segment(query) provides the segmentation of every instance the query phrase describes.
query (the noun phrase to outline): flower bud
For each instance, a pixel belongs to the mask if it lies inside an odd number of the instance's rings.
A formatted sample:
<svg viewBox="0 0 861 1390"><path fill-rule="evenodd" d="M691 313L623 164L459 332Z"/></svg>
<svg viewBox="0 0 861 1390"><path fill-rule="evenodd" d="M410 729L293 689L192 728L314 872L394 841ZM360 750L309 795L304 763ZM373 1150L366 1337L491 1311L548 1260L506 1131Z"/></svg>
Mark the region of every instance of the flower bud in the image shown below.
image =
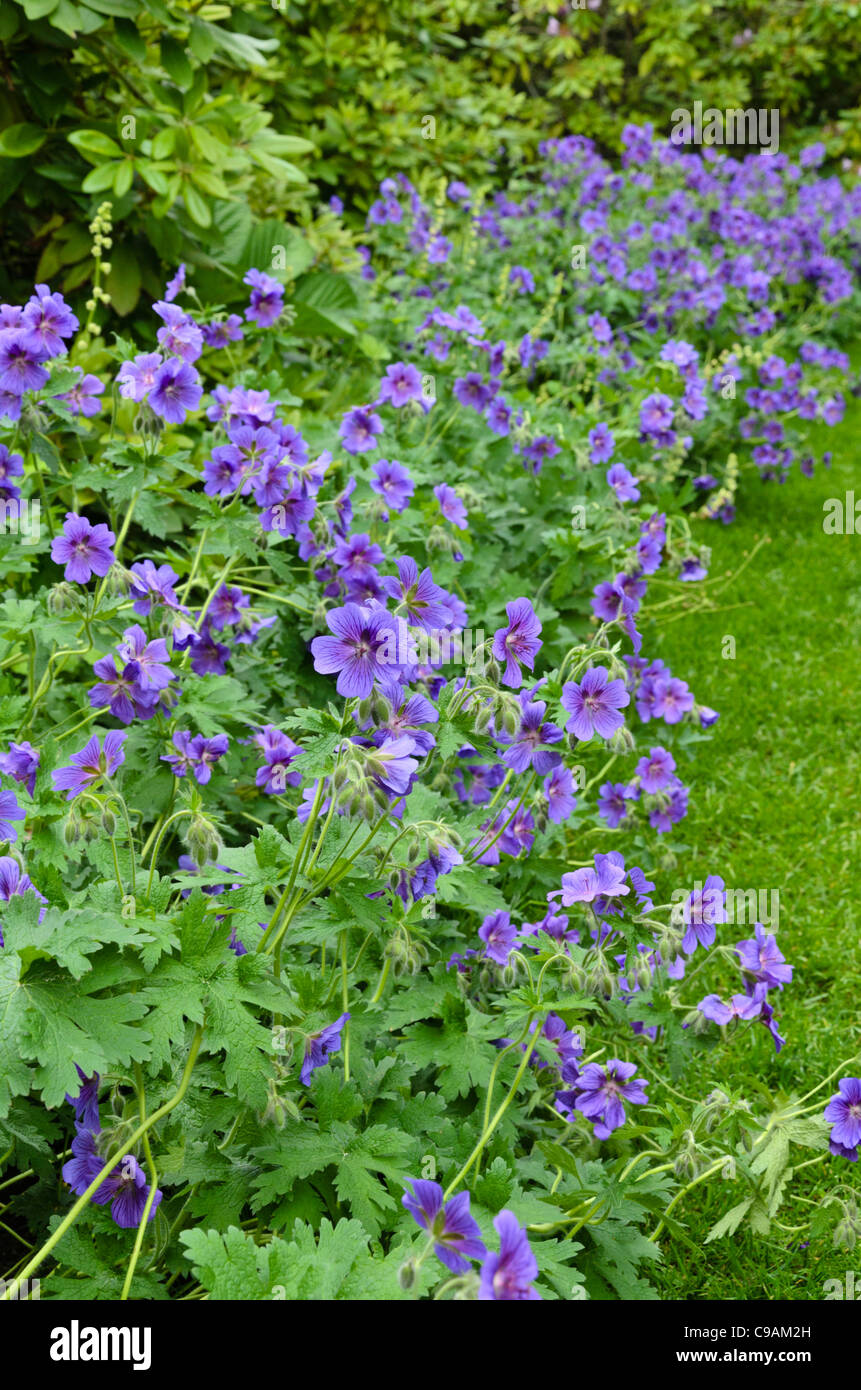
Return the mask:
<svg viewBox="0 0 861 1390"><path fill-rule="evenodd" d="M109 806L105 806L102 811L101 820L102 829L108 837L113 837L116 830L116 818L113 811Z"/></svg>
<svg viewBox="0 0 861 1390"><path fill-rule="evenodd" d="M417 1266L414 1258L409 1258L399 1268L397 1277L399 1286L402 1290L407 1291L413 1288L415 1284L417 1276Z"/></svg>
<svg viewBox="0 0 861 1390"><path fill-rule="evenodd" d="M61 581L52 587L47 596L47 608L50 613L56 615L77 607L77 596L73 587L69 582Z"/></svg>

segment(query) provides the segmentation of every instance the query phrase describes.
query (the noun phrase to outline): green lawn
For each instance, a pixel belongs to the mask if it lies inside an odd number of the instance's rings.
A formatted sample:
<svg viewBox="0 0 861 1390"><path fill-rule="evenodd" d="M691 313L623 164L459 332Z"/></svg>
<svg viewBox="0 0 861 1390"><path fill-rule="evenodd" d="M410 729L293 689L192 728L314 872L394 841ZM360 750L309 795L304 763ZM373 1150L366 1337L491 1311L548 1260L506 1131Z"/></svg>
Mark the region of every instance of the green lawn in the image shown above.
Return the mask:
<svg viewBox="0 0 861 1390"><path fill-rule="evenodd" d="M699 700L721 711L711 744L698 746L692 765L678 770L691 787L689 818L679 828L692 851L687 877L702 880L708 872L719 873L729 887L780 890L779 942L796 975L775 1002L786 1047L778 1058L764 1028L754 1025L726 1051L713 1052L681 1086L688 1094L701 1095L717 1082L743 1086L746 1076L805 1093L861 1045L861 965L855 892L861 777L858 706L861 681L859 650L861 535L827 535L823 530L823 501L861 487L857 470L861 401L850 400L845 421L835 429L812 429L810 442L817 454L832 448L835 459L829 472L818 463L812 480L795 471L789 483L763 485L754 474L744 474L737 519L731 526L695 522L697 540L713 546L711 578L732 574L762 541L746 568L715 600L716 612L687 614L647 630L644 651L667 660L674 674L687 679ZM669 1248L659 1280L664 1298L822 1298L822 1281L861 1263L861 1255L835 1250L829 1236L802 1248L806 1236L777 1231L765 1242L743 1233L706 1247L704 1260L676 1244ZM683 1209L694 1239L700 1242L718 1216L743 1195L740 1187L720 1183L692 1191ZM842 1181L861 1199L861 1166L829 1159L800 1175L795 1189L813 1203ZM779 1215L787 1226L800 1226L816 1208L793 1201ZM728 925L719 930L719 940L739 940L753 932ZM735 638L735 660L721 656L725 636Z"/></svg>

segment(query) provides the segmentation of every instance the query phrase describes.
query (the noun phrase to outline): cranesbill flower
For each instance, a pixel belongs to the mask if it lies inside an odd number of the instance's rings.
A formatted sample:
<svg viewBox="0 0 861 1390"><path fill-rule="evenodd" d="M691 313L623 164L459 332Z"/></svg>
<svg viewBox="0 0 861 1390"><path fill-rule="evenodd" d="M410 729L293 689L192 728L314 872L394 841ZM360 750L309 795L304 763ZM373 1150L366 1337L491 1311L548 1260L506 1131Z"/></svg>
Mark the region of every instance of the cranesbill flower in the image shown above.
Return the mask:
<svg viewBox="0 0 861 1390"><path fill-rule="evenodd" d="M858 1156L856 1151L861 1143L861 1079L854 1077L841 1079L838 1085L838 1092L830 1099L824 1113L824 1118L832 1124L830 1136L832 1154L836 1152L835 1146L843 1151L839 1156L849 1157L851 1161L856 1161Z"/></svg>
<svg viewBox="0 0 861 1390"><path fill-rule="evenodd" d="M591 446L590 457L591 463L595 465L608 462L614 453L615 447L614 438L608 426L600 421L589 433L588 438Z"/></svg>
<svg viewBox="0 0 861 1390"><path fill-rule="evenodd" d="M404 608L411 623L429 632L449 626L449 611L445 602L446 592L433 581L430 569L426 568L419 572L418 565L411 557L403 556L395 560L399 577L390 576L382 578L384 592L397 601L399 608Z"/></svg>
<svg viewBox="0 0 861 1390"><path fill-rule="evenodd" d="M243 278L243 283L251 287L250 303L245 312L246 320L254 321L261 327L269 327L277 320L283 310L284 287L272 277L256 269L251 269Z"/></svg>
<svg viewBox="0 0 861 1390"><path fill-rule="evenodd" d="M357 407L344 414L339 431L339 436L345 450L353 456L376 447L377 438L383 431L383 423L380 416L367 407Z"/></svg>
<svg viewBox="0 0 861 1390"><path fill-rule="evenodd" d="M601 665L587 671L580 683L565 682L560 703L572 715L565 727L569 732L573 732L579 741L587 741L596 733L602 738L609 739L616 730L624 725L624 716L618 712L630 703L630 696L622 679L610 680L608 670Z"/></svg>
<svg viewBox="0 0 861 1390"><path fill-rule="evenodd" d="M158 700L158 691L144 692L138 682L136 669L133 663L124 664L121 670L117 669L115 657L109 654L94 663L94 673L100 681L88 691L91 706L95 709L108 707L113 715L126 725L130 724L136 717L146 719L154 717Z"/></svg>
<svg viewBox="0 0 861 1390"><path fill-rule="evenodd" d="M543 628L529 600L523 596L506 604L508 624L494 633L492 651L496 661L505 663L502 679L503 683L515 689L522 685L523 679L520 664L524 664L530 671L534 671L534 659L543 644L537 637Z"/></svg>
<svg viewBox="0 0 861 1390"><path fill-rule="evenodd" d="M203 351L203 334L201 329L191 316L177 305L163 301L159 301L153 304L154 311L162 318L164 325L156 334L160 346L167 356L180 358L189 363L196 361Z"/></svg>
<svg viewBox="0 0 861 1390"><path fill-rule="evenodd" d="M256 785L267 794L277 794L285 792L287 783L293 786L299 786L301 782L301 774L297 771L289 771L290 763L302 753L302 748L274 725L267 724L255 735L254 740L263 752L264 764L256 773Z"/></svg>
<svg viewBox="0 0 861 1390"><path fill-rule="evenodd" d="M648 758L644 757L639 760L635 770L640 778L640 785L643 791L650 794L654 793L669 785L672 774L676 766L675 760L668 751L660 747L653 747Z"/></svg>
<svg viewBox="0 0 861 1390"><path fill-rule="evenodd" d="M494 1219L494 1227L500 1238L500 1254L488 1253L483 1263L478 1297L479 1301L541 1301L541 1295L530 1285L538 1275L537 1261L529 1246L526 1230L520 1226L515 1215L505 1208Z"/></svg>
<svg viewBox="0 0 861 1390"><path fill-rule="evenodd" d="M83 584L88 582L93 572L100 577L106 575L116 560L111 547L116 539L114 534L103 522L92 526L86 517L69 512L60 535L53 538L51 551L53 562L65 565L64 577L67 581Z"/></svg>
<svg viewBox="0 0 861 1390"><path fill-rule="evenodd" d="M332 561L341 571L344 578L348 580L361 580L385 560L383 552L367 533L357 533L337 540L332 552Z"/></svg>
<svg viewBox="0 0 861 1390"><path fill-rule="evenodd" d="M377 403L389 403L398 409L410 401L420 399L422 394L421 376L417 368L410 364L400 362L387 367L385 375L381 380Z"/></svg>
<svg viewBox="0 0 861 1390"><path fill-rule="evenodd" d="M406 795L410 789L418 764L417 760L411 756L416 750L416 745L412 737L406 734L402 734L395 738L387 738L378 746L367 750L365 767L367 772L380 787L391 795L398 797Z"/></svg>
<svg viewBox="0 0 861 1390"><path fill-rule="evenodd" d="M173 673L168 664L170 658L164 638L149 640L140 625L135 624L124 631L122 643L118 646L118 654L123 661L128 664L124 675L133 677L143 692L164 690L173 678ZM127 670L129 665L133 667L132 671Z"/></svg>
<svg viewBox="0 0 861 1390"><path fill-rule="evenodd" d="M558 726L544 719L547 702L539 701L524 704L519 728L512 743L506 748L502 760L517 773L524 772L531 766L540 776L558 767L561 760L560 755L544 746L559 742L563 737L563 732Z"/></svg>
<svg viewBox="0 0 861 1390"><path fill-rule="evenodd" d="M102 403L98 398L105 391L104 383L94 375L89 373L83 373L77 383L67 392L61 394L57 398L65 403L72 415L81 414L86 418L92 418L101 408Z"/></svg>
<svg viewBox="0 0 861 1390"><path fill-rule="evenodd" d="M132 1229L138 1227L145 1211L150 1192L143 1170L133 1155L127 1154L103 1186L112 1187L111 1215L118 1226L123 1229ZM150 1208L148 1220L152 1220L163 1195L160 1189L156 1188Z"/></svg>
<svg viewBox="0 0 861 1390"><path fill-rule="evenodd" d="M11 822L24 820L26 813L18 804L14 793L10 791L0 790L0 842L6 841L11 843L17 840L19 834Z"/></svg>
<svg viewBox="0 0 861 1390"><path fill-rule="evenodd" d="M694 890L682 906L682 918L686 928L682 941L682 948L687 955L691 955L700 944L706 950L714 943L716 932L716 924L726 923L724 881L720 876L710 875L706 879L702 887Z"/></svg>
<svg viewBox="0 0 861 1390"><path fill-rule="evenodd" d="M453 488L444 483L435 486L433 490L443 516L458 529L463 530L467 529L467 514L464 504Z"/></svg>
<svg viewBox="0 0 861 1390"><path fill-rule="evenodd" d="M145 617L151 610L154 602L175 609L180 607L173 585L177 582L178 576L168 563L157 567L148 559L141 562L135 562L130 568L129 593L134 600L133 612Z"/></svg>
<svg viewBox="0 0 861 1390"><path fill-rule="evenodd" d="M341 696L365 698L370 693L376 680L391 683L401 667L399 657L404 644L398 642L402 621L383 610L368 610L352 602L343 607L329 611L326 615L327 624L334 635L317 637L311 643L315 670L323 674L339 673L336 689Z"/></svg>
<svg viewBox="0 0 861 1390"><path fill-rule="evenodd" d="M678 678L658 678L654 683L652 693L652 711L655 716L663 718L666 723L673 725L680 722L684 714L693 708L694 700L693 695L686 683Z"/></svg>
<svg viewBox="0 0 861 1390"><path fill-rule="evenodd" d="M479 936L485 943L485 956L502 966L506 965L517 938L517 929L511 922L509 913L501 910L487 916L484 920L478 932Z"/></svg>
<svg viewBox="0 0 861 1390"><path fill-rule="evenodd" d="M72 337L79 327L79 321L66 303L61 293L51 292L47 284L37 284L33 295L24 307L20 322L28 346L48 357L54 357L63 351L64 339Z"/></svg>
<svg viewBox="0 0 861 1390"><path fill-rule="evenodd" d="M40 389L48 381L49 373L41 364L46 355L42 349L31 346L23 333L14 331L0 332L0 390L18 398L27 391Z"/></svg>
<svg viewBox="0 0 861 1390"><path fill-rule="evenodd" d="M113 776L125 759L123 744L128 736L126 732L111 731L105 735L103 750L99 737L95 734L81 751L70 756L70 766L52 771L51 776L55 790L67 790L67 802L71 800L81 792L90 788L104 778Z"/></svg>
<svg viewBox="0 0 861 1390"><path fill-rule="evenodd" d="M76 1124L81 1127L95 1131L99 1130L99 1112L98 1093L101 1078L97 1072L88 1078L82 1069L76 1063L76 1069L80 1078L81 1083L75 1098L66 1093L65 1100L74 1107Z"/></svg>
<svg viewBox="0 0 861 1390"><path fill-rule="evenodd" d="M572 772L563 766L556 766L544 780L544 793L548 802L547 814L551 822L559 823L567 819L576 807L576 800Z"/></svg>
<svg viewBox="0 0 861 1390"><path fill-rule="evenodd" d="M604 1139L625 1123L626 1115L622 1101L632 1104L648 1104L648 1098L644 1090L649 1081L638 1078L634 1079L637 1065L610 1058L603 1067L593 1063L584 1067L575 1081L573 1086L581 1093L576 1102L576 1109L594 1122L596 1138Z"/></svg>
<svg viewBox="0 0 861 1390"><path fill-rule="evenodd" d="M707 1018L721 1025L725 1025L736 1017L746 1020L751 1020L759 1017L765 990L763 986L759 986L753 995L741 994L734 994L728 1003L723 1002L718 994L707 995L697 1006L698 1010Z"/></svg>
<svg viewBox="0 0 861 1390"><path fill-rule="evenodd" d="M325 1064L330 1054L340 1050L342 1029L351 1016L350 1012L345 1012L337 1020L315 1033L306 1036L304 1054L300 1075L301 1084L309 1085L313 1071L320 1066Z"/></svg>
<svg viewBox="0 0 861 1390"><path fill-rule="evenodd" d="M435 1255L454 1273L460 1274L469 1270L469 1260L483 1260L487 1253L478 1224L469 1212L470 1195L467 1191L457 1194L444 1204L443 1188L437 1183L420 1179L407 1179L414 1190L402 1196L402 1204L411 1214L420 1227L433 1235Z"/></svg>
<svg viewBox="0 0 861 1390"><path fill-rule="evenodd" d="M153 385L148 396L148 402L152 410L170 424L181 424L185 419L186 413L198 409L203 390L197 370L187 362L179 358L170 358L157 369Z"/></svg>
<svg viewBox="0 0 861 1390"><path fill-rule="evenodd" d="M138 354L133 360L124 362L121 366L116 379L120 395L125 399L130 399L139 403L145 399L154 386L157 373L163 362L161 354L154 352L145 354Z"/></svg>
<svg viewBox="0 0 861 1390"><path fill-rule="evenodd" d="M190 731L176 731L173 737L173 743L177 750L176 754L162 755L160 760L167 761L171 766L176 776L181 777L192 771L199 785L205 785L210 781L213 766L228 751L229 740L227 735L217 735L211 738L206 738L201 735L192 736Z"/></svg>
<svg viewBox="0 0 861 1390"><path fill-rule="evenodd" d="M616 494L619 502L636 501L640 499L641 494L637 485L639 479L634 477L623 464L615 464L606 472L606 481Z"/></svg>
<svg viewBox="0 0 861 1390"><path fill-rule="evenodd" d="M761 923L755 923L755 938L738 943L736 947L742 970L751 980L782 989L784 984L792 981L793 967L787 963L784 956L778 947L774 936L767 934Z"/></svg>
<svg viewBox="0 0 861 1390"><path fill-rule="evenodd" d="M630 784L606 782L599 789L598 811L611 829L615 829L628 814L629 808L626 803L637 798L637 792Z"/></svg>
<svg viewBox="0 0 861 1390"><path fill-rule="evenodd" d="M548 894L548 900L561 896L561 905L567 907L577 902L592 902L599 897L627 896L631 892L625 881L626 872L623 858L616 850L606 854L594 854L594 867L583 867L562 875L562 888Z"/></svg>
<svg viewBox="0 0 861 1390"><path fill-rule="evenodd" d="M23 459L21 455L16 453L11 453L6 445L0 443L0 484L9 484L12 478L23 475Z"/></svg>
<svg viewBox="0 0 861 1390"><path fill-rule="evenodd" d="M27 740L20 743L10 742L8 753L0 755L0 770L18 782L26 784L28 792L32 796L34 791L36 776L40 763L40 753Z"/></svg>
<svg viewBox="0 0 861 1390"><path fill-rule="evenodd" d="M370 488L381 497L393 511L400 513L405 510L416 489L409 473L397 460L378 459L373 466L370 481Z"/></svg>

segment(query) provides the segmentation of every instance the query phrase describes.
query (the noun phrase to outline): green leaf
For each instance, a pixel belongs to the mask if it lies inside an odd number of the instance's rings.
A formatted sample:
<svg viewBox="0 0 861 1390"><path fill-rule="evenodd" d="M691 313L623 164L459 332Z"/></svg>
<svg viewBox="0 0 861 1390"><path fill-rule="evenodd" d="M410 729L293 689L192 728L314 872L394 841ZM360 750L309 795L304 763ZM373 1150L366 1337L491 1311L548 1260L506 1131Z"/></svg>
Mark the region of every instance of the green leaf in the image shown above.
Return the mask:
<svg viewBox="0 0 861 1390"><path fill-rule="evenodd" d="M99 131L90 129L82 129L71 132L67 137L69 142L88 158L92 157L91 162L100 164L103 160L122 158L123 150L111 137Z"/></svg>
<svg viewBox="0 0 861 1390"><path fill-rule="evenodd" d="M751 1206L754 1199L749 1197L732 1208L714 1224L705 1239L705 1244L735 1233Z"/></svg>
<svg viewBox="0 0 861 1390"><path fill-rule="evenodd" d="M48 132L33 124L24 122L8 126L0 134L0 156L14 159L27 157L39 149L46 139Z"/></svg>
<svg viewBox="0 0 861 1390"><path fill-rule="evenodd" d="M194 79L194 73L183 46L169 35L162 35L160 42L161 64L173 82L183 90L190 88Z"/></svg>

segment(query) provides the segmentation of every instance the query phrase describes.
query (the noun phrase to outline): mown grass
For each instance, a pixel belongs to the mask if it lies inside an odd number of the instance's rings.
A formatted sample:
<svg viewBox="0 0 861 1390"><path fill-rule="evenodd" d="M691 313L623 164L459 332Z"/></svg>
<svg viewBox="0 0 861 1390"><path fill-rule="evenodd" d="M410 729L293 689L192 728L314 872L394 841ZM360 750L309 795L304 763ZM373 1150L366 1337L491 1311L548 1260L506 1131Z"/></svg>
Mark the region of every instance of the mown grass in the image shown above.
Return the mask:
<svg viewBox="0 0 861 1390"><path fill-rule="evenodd" d="M699 746L689 770L678 769L691 785L690 815L682 826L693 879L717 872L732 887L780 890L779 942L796 975L775 1002L786 1046L778 1058L764 1028L754 1024L725 1051L719 1048L687 1075L681 1089L696 1096L720 1083L744 1090L746 1078L805 1094L861 1045L861 968L856 901L858 820L861 780L859 725L861 601L861 534L827 535L823 529L823 502L857 488L861 402L852 399L841 426L811 430L811 449L834 451L830 472L817 463L813 479L796 472L784 486L747 476L734 524L695 523L697 540L712 545L711 577L733 574L752 555L744 571L715 599L715 612L694 612L657 624L648 632L643 650L662 656L676 674L688 680L698 699L721 712L712 743ZM806 1244L806 1234L776 1230L764 1241L742 1231L695 1256L677 1243L665 1246L666 1261L657 1277L664 1299L820 1299L825 1278L842 1277L854 1256L835 1248L829 1235ZM861 1203L861 1166L828 1158L801 1173L792 1187L802 1198L783 1207L779 1218L788 1228L804 1225L830 1188L847 1183ZM720 1182L692 1190L681 1210L698 1245L721 1214L743 1196L741 1186ZM725 925L719 939L733 942L753 932ZM724 658L726 637L735 638L735 658ZM823 1104L835 1087L822 1090Z"/></svg>

